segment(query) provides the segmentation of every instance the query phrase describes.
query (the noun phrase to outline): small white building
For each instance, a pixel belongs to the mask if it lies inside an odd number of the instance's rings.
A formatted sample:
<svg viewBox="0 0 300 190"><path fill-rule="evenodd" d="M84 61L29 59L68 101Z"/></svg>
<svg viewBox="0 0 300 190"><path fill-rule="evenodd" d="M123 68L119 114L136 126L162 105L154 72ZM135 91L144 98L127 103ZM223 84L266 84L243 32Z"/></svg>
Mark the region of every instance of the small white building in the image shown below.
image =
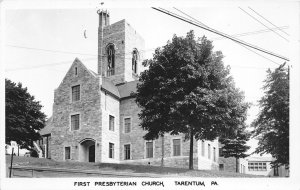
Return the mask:
<svg viewBox="0 0 300 190"><path fill-rule="evenodd" d="M11 141L10 145L5 145L5 154L12 154L12 147L14 150L14 155L18 155L18 148L19 148L17 143L15 141ZM19 156L23 156L25 153L30 152L26 149L19 149Z"/></svg>
<svg viewBox="0 0 300 190"><path fill-rule="evenodd" d="M247 174L257 175L261 175L271 177L275 176L282 177L287 177L289 176L289 172L288 168L284 166L276 167L272 168L271 166L271 162L275 159L271 157L247 157L246 159L248 162L248 169Z"/></svg>

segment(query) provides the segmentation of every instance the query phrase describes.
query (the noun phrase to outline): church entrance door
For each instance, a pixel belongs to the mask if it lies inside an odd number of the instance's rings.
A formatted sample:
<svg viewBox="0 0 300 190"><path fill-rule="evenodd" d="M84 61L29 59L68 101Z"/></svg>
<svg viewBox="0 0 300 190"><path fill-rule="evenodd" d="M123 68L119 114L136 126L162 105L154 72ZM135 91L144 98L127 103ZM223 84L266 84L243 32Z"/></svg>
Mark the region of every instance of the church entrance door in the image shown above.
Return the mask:
<svg viewBox="0 0 300 190"><path fill-rule="evenodd" d="M91 145L89 148L89 162L95 162L95 145Z"/></svg>
<svg viewBox="0 0 300 190"><path fill-rule="evenodd" d="M95 140L90 138L86 138L79 142L79 161L84 162L94 162L96 161L95 150Z"/></svg>

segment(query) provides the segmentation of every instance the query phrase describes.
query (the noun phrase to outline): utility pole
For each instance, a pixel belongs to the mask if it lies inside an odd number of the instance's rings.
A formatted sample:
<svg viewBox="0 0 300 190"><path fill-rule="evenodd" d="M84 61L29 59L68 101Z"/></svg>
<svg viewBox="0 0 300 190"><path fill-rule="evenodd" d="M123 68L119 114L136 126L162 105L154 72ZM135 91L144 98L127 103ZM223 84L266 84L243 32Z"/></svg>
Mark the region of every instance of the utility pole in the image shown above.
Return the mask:
<svg viewBox="0 0 300 190"><path fill-rule="evenodd" d="M11 158L10 171L9 178L11 178L12 169L13 157L14 152L14 148L12 148Z"/></svg>

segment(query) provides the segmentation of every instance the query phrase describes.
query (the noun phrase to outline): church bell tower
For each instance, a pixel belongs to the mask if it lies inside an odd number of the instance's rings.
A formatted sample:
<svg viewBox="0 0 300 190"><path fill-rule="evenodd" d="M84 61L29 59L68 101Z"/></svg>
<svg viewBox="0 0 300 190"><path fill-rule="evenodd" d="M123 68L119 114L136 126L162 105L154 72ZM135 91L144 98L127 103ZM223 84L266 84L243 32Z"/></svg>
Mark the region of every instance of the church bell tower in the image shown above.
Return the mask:
<svg viewBox="0 0 300 190"><path fill-rule="evenodd" d="M144 40L124 19L120 21L110 24L110 15L108 11L98 10L97 12L99 16L98 41L98 74L102 76L107 78L115 84L118 84L131 81L138 79L138 75L141 69L141 65L143 58L144 46Z"/></svg>

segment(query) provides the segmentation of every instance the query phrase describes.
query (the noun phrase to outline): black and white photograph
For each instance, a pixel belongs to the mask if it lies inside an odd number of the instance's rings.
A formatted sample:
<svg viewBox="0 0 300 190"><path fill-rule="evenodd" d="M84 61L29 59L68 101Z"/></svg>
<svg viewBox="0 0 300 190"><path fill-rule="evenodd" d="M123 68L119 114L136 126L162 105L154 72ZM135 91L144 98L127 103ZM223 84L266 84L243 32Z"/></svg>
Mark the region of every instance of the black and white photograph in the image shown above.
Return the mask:
<svg viewBox="0 0 300 190"><path fill-rule="evenodd" d="M0 188L4 190L19 189L216 189L300 189L299 160L299 106L300 92L299 43L300 1L223 1L112 1L29 1L0 1L1 15L1 99L1 173Z"/></svg>

